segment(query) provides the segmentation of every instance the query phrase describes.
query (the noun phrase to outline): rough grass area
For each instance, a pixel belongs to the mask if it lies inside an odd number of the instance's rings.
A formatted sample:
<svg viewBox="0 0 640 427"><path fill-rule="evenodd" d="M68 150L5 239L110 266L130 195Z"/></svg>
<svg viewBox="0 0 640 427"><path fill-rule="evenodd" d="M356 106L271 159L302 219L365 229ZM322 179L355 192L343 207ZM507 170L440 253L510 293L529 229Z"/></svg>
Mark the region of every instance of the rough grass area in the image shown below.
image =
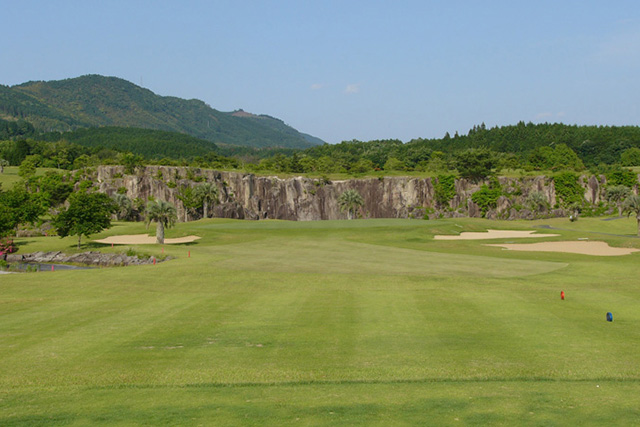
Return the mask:
<svg viewBox="0 0 640 427"><path fill-rule="evenodd" d="M173 261L148 266L6 275L0 279L0 425L73 425L330 424L359 425L417 424L634 425L640 420L640 310L640 286L637 271L640 254L604 258L572 254L514 252L483 246L486 241L435 241L433 235L498 228L530 230L539 225L552 225L559 236L543 240L600 239L614 246L640 247L640 239L634 238L635 219L609 221L591 219L530 222L495 222L467 219L432 221L386 220L302 222L207 220L180 225L166 234L171 237L194 234L204 237L194 243L170 246L142 245L138 249L150 254L175 256ZM74 239L42 238L19 239L20 251L73 250ZM95 237L146 232L142 224L121 223ZM88 242L83 249L123 250ZM608 311L614 314L614 323L604 321Z"/></svg>

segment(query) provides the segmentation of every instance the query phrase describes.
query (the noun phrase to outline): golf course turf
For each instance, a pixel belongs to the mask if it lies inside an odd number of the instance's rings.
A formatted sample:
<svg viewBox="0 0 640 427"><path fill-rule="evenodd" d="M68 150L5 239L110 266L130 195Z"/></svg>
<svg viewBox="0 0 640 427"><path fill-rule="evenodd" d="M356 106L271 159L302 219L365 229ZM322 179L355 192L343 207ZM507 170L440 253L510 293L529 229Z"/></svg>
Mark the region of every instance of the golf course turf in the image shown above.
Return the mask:
<svg viewBox="0 0 640 427"><path fill-rule="evenodd" d="M473 219L437 220L366 220L310 222L207 220L181 224L167 231L167 237L201 236L196 242L163 246L153 244L121 247L86 242L82 250L127 251L175 258L157 265L1 275L0 283L0 425L292 425L325 424L364 425L414 424L443 425L485 424L500 425L632 425L640 423L640 253L608 257L561 253L509 251L486 243L514 243L508 239L473 241L434 240L433 236L491 229L530 230L549 224L558 237L529 237L517 243L587 239L607 242L614 247L640 248L634 218L609 221L587 217L572 224L566 219L502 222ZM49 250L75 251L75 238L42 237L17 239L21 253ZM120 223L91 239L148 232L143 224ZM605 321L606 312L613 312L614 322Z"/></svg>

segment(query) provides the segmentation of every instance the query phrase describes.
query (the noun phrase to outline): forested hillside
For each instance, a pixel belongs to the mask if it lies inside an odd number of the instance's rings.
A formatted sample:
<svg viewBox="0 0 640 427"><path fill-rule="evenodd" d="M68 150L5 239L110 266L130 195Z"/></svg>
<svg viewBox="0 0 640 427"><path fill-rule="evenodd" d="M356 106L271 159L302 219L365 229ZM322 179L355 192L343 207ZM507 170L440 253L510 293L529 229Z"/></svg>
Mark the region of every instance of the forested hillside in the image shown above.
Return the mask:
<svg viewBox="0 0 640 427"><path fill-rule="evenodd" d="M198 99L187 100L175 97L163 97L120 78L88 75L77 78L46 82L30 82L15 86L0 86L0 116L10 120L24 119L33 124L38 132L67 131L85 127L112 126L143 128L179 132L220 144L256 147L272 147L305 148L317 145L319 141L292 128L280 120L269 116L219 112Z"/></svg>
<svg viewBox="0 0 640 427"><path fill-rule="evenodd" d="M30 137L34 136L36 132L34 126L30 123L24 120L9 121L0 119L0 140L4 140L8 139Z"/></svg>
<svg viewBox="0 0 640 427"><path fill-rule="evenodd" d="M75 131L63 133L51 133L42 135L41 140L54 142L62 140L89 148L100 149L109 149L121 152L129 152L140 155L148 159L174 158L172 159L191 158L198 156L203 156L217 150L217 146L212 142L179 133L147 129L114 127L101 127L99 128L82 128Z"/></svg>

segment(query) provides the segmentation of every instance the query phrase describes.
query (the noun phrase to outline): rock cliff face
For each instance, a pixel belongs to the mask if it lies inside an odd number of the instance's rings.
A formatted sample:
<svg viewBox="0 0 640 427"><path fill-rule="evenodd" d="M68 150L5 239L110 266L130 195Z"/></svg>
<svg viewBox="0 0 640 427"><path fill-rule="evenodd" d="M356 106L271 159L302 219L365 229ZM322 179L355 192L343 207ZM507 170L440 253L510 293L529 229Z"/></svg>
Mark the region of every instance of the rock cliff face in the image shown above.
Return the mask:
<svg viewBox="0 0 640 427"><path fill-rule="evenodd" d="M218 187L219 199L213 210L213 216L218 217L243 219L321 220L346 218L346 213L339 211L338 198L346 190L353 189L359 192L364 200L364 206L360 209L359 216L365 218L402 218L482 216L482 211L471 199L472 194L481 188L482 183L473 183L463 179L456 181L455 195L444 207L435 202L435 178L389 177L326 182L322 180L299 177L283 179L275 177L260 177L250 174L179 167L149 166L132 175L125 174L122 166L100 166L96 171L97 184L101 191L111 195L124 189L128 197L146 200L151 197L168 201L176 206L180 220L184 220L185 215L184 206L178 197L180 188L186 186L194 186L201 182L209 182ZM545 195L550 207L556 206L557 201L553 180L544 177L500 178L500 183L506 194L498 199L497 207L486 212L486 217L508 219L533 218L535 213L524 208L526 198L532 192L539 192ZM585 200L595 205L602 200L604 178L581 177L580 182L585 191ZM563 216L569 214L561 209L553 209L543 213L548 216Z"/></svg>

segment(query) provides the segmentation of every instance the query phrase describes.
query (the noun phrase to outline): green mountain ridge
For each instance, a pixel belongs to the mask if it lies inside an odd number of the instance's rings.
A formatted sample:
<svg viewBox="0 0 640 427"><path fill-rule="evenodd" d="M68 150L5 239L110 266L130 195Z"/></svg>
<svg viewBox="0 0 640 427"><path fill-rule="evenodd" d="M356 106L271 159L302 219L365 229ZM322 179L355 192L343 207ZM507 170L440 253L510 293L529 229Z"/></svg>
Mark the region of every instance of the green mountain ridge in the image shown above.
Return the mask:
<svg viewBox="0 0 640 427"><path fill-rule="evenodd" d="M218 144L262 148L267 147L308 148L324 142L318 139L302 133L287 125L283 121L266 115L242 114L222 112L212 108L203 101L196 99L185 100L177 97L157 95L151 91L119 78L96 75L87 75L80 77L56 81L35 81L9 87L0 85L0 117L11 120L24 119L33 124L38 131L47 132L76 130L80 128L110 126L143 128L183 133Z"/></svg>

